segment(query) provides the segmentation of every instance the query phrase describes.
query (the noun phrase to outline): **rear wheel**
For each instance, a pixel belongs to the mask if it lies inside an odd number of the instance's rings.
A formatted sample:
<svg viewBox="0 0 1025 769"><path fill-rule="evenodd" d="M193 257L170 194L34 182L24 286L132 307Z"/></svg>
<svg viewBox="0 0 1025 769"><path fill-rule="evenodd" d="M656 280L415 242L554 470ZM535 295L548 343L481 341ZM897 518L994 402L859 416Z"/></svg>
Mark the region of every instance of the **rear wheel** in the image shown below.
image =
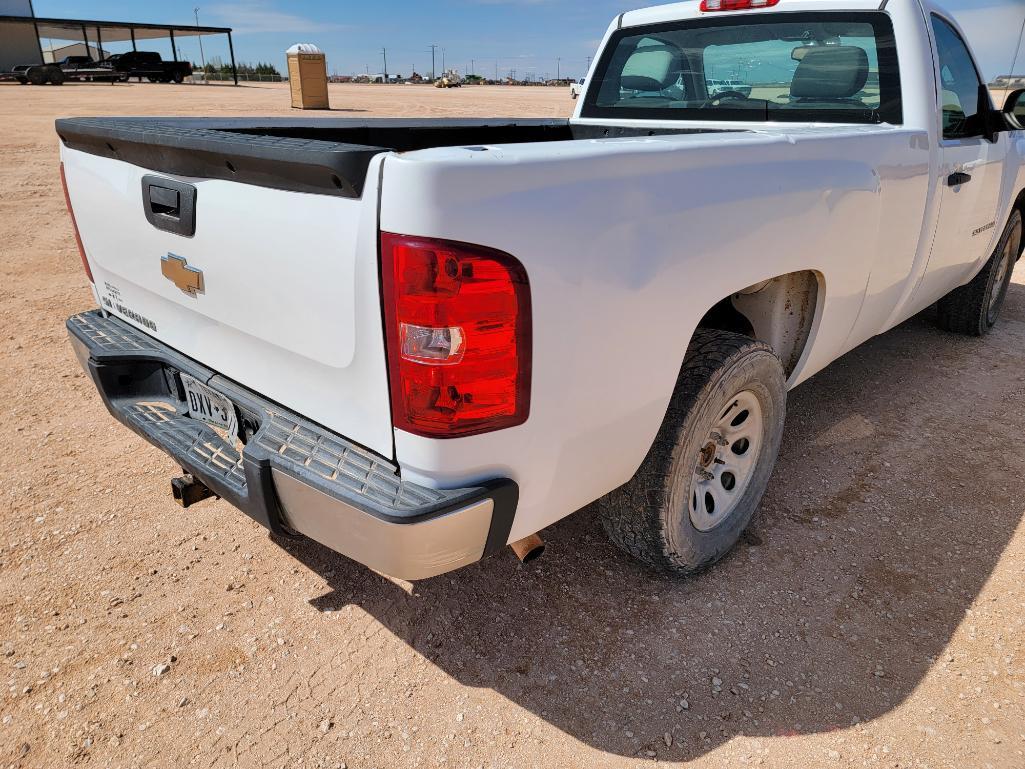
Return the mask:
<svg viewBox="0 0 1025 769"><path fill-rule="evenodd" d="M184 76L181 72L177 72L173 74L173 79L175 83L180 84L184 81Z"/></svg>
<svg viewBox="0 0 1025 769"><path fill-rule="evenodd" d="M1023 224L1021 213L1015 210L998 244L996 250L978 276L967 285L959 287L938 302L938 324L947 331L976 336L982 336L990 331L998 319L1007 294L1015 264L1021 251Z"/></svg>
<svg viewBox="0 0 1025 769"><path fill-rule="evenodd" d="M63 85L66 79L63 71L55 67L50 69L49 76L49 82L54 85Z"/></svg>
<svg viewBox="0 0 1025 769"><path fill-rule="evenodd" d="M732 548L758 508L774 466L783 431L786 399L785 375L780 360L767 345L736 333L700 329L694 336L662 426L651 450L633 480L598 502L603 525L614 543L641 561L660 570L683 575L696 572L716 562Z"/></svg>

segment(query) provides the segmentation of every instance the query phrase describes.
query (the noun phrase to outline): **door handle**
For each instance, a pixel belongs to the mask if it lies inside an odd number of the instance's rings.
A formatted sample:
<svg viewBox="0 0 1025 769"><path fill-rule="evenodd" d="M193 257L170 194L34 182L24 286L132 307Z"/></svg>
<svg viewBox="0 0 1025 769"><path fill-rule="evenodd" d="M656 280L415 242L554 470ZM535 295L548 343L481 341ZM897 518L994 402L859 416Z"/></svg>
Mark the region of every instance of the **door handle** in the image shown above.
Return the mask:
<svg viewBox="0 0 1025 769"><path fill-rule="evenodd" d="M960 186L969 182L973 179L970 174L963 172L956 172L949 175L947 179L947 186L952 187Z"/></svg>
<svg viewBox="0 0 1025 769"><path fill-rule="evenodd" d="M175 180L154 175L147 175L142 178L143 211L149 223L158 229L187 237L194 236L196 227L196 210L197 190L195 186Z"/></svg>
<svg viewBox="0 0 1025 769"><path fill-rule="evenodd" d="M149 201L150 209L154 214L169 217L176 220L180 219L180 195L179 191L151 184L149 188Z"/></svg>

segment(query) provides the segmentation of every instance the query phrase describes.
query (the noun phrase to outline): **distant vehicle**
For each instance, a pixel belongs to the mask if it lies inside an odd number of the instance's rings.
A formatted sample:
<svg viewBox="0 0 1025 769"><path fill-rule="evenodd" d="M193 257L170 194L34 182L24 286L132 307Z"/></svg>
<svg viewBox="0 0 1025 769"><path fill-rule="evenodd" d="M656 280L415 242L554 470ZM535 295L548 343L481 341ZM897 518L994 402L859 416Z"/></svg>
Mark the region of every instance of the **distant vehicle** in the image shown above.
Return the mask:
<svg viewBox="0 0 1025 769"><path fill-rule="evenodd" d="M151 82L168 82L182 83L185 78L192 75L193 69L191 63L178 61L172 62L164 61L158 52L138 51L133 51L120 54L111 55L106 61L115 70L126 78L136 77L141 78L145 77Z"/></svg>
<svg viewBox="0 0 1025 769"><path fill-rule="evenodd" d="M571 98L575 100L582 94L585 81L582 77L581 79L571 82L570 86Z"/></svg>
<svg viewBox="0 0 1025 769"><path fill-rule="evenodd" d="M435 81L435 87L440 88L450 88L461 87L463 83L462 77L456 70L448 70L439 78Z"/></svg>
<svg viewBox="0 0 1025 769"><path fill-rule="evenodd" d="M701 571L726 554L750 523L769 482L783 434L788 392L854 348L932 306L940 328L980 337L997 323L1022 248L1025 205L1025 89L995 107L963 34L935 0L704 0L621 14L613 20L571 120L93 117L57 120L62 175L82 263L98 307L68 320L74 350L113 416L174 459L173 495L185 506L215 494L283 537L304 535L388 575L414 581L441 574L512 546L519 556L538 531L593 503L612 541L645 564L678 575ZM721 72L752 70L753 82L790 79L749 99L729 80L712 96L704 67L710 59ZM828 463L829 449L788 442L789 453ZM921 392L909 430L939 418ZM900 372L878 383L880 400L904 393ZM982 375L961 359L964 386ZM881 463L892 446L865 447ZM497 569L478 583L492 585L510 570ZM929 363L908 348L906 366ZM844 404L829 404L832 419L845 415Z"/></svg>
<svg viewBox="0 0 1025 769"><path fill-rule="evenodd" d="M96 61L87 56L68 56L56 63L64 75L65 80L94 81L127 81L128 76L116 71L108 61Z"/></svg>
<svg viewBox="0 0 1025 769"><path fill-rule="evenodd" d="M8 76L14 79L22 85L43 85L49 83L56 85L61 85L65 82L66 76L57 64L44 64L42 65L21 65L15 66Z"/></svg>
<svg viewBox="0 0 1025 769"><path fill-rule="evenodd" d="M97 61L87 56L76 55L66 57L58 62L53 63L16 66L7 76L16 80L22 84L42 85L48 83L60 85L69 80L86 81L126 81L128 76L115 70L109 60Z"/></svg>
<svg viewBox="0 0 1025 769"><path fill-rule="evenodd" d="M739 94L745 98L749 98L752 93L752 86L740 80L732 79L712 79L706 81L706 87L709 98L715 98L725 94Z"/></svg>

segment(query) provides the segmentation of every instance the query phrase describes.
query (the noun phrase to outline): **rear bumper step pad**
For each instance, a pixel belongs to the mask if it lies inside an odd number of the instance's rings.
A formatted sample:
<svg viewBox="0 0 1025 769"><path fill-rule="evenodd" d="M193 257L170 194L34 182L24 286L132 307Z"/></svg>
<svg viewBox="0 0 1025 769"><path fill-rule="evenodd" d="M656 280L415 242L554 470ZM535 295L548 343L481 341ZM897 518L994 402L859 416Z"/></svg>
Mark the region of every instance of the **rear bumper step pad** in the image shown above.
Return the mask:
<svg viewBox="0 0 1025 769"><path fill-rule="evenodd" d="M204 367L117 318L96 310L71 317L66 324L78 359L93 380L110 414L149 442L164 451L203 484L276 534L287 536L301 532L358 561L396 577L416 580L451 570L501 550L506 545L518 498L518 489L514 481L501 479L464 489L437 490L402 481L396 464L271 402ZM189 417L180 378L183 371L229 398L237 406L244 445L231 446L213 427Z"/></svg>

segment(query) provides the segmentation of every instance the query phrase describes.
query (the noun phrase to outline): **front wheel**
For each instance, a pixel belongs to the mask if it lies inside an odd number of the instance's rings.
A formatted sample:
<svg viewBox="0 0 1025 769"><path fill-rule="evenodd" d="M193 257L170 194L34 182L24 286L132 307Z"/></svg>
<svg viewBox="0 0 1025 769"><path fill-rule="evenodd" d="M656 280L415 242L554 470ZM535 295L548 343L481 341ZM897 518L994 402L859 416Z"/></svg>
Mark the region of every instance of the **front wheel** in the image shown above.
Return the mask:
<svg viewBox="0 0 1025 769"><path fill-rule="evenodd" d="M778 356L765 344L736 333L699 329L692 340L665 418L656 440L633 480L598 502L605 531L621 549L660 571L681 574L695 573L715 563L733 547L757 510L773 470L782 437L786 406L785 374Z"/></svg>
<svg viewBox="0 0 1025 769"><path fill-rule="evenodd" d="M978 276L969 283L956 289L938 302L938 319L939 326L948 331L974 336L983 336L993 328L1002 309L1010 284L1015 264L1021 251L1023 224L1021 212L1015 210L1003 234L994 253Z"/></svg>

